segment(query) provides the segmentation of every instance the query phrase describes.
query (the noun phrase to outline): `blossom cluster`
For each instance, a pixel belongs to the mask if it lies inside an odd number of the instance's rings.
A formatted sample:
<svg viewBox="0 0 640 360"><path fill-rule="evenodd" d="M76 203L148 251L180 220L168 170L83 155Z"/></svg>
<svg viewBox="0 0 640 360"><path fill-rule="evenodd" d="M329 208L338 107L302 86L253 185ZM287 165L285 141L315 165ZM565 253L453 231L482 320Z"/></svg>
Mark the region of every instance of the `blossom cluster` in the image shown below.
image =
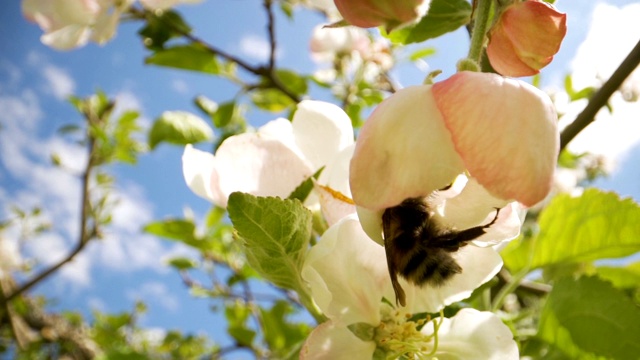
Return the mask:
<svg viewBox="0 0 640 360"><path fill-rule="evenodd" d="M68 50L86 45L90 41L100 44L106 43L115 35L121 16L129 10L135 0L23 0L22 5L22 11L27 19L38 24L44 32L41 38L42 43L59 50ZM195 3L201 0L140 0L141 5L147 9L154 11L161 11L182 3Z"/></svg>

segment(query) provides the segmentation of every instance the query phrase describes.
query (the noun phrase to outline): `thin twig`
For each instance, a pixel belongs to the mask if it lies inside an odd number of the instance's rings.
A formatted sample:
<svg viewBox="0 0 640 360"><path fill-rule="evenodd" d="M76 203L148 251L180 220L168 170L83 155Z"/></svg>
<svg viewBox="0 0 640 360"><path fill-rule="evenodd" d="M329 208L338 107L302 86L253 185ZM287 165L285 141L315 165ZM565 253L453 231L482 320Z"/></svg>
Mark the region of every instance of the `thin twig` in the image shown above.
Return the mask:
<svg viewBox="0 0 640 360"><path fill-rule="evenodd" d="M275 27L275 17L273 11L272 4L272 0L264 0L264 6L267 13L268 19L267 27L269 39L270 49L270 54L268 67L269 71L273 71L275 67L276 46Z"/></svg>
<svg viewBox="0 0 640 360"><path fill-rule="evenodd" d="M572 140L586 127L595 120L595 116L602 107L606 105L612 94L621 86L624 81L636 68L640 62L640 40L623 61L612 75L595 94L593 94L584 110L576 117L576 119L563 130L560 138L561 142L560 149L564 149L568 144Z"/></svg>
<svg viewBox="0 0 640 360"><path fill-rule="evenodd" d="M255 75L261 76L268 80L268 85L278 90L291 99L295 103L301 102L299 96L294 93L285 86L275 74L272 67L275 60L270 60L269 66L253 66L239 58L234 56L219 49L187 31L180 28L169 22L164 22L175 32L191 42L199 45L208 52L216 56L218 56L236 64L245 70ZM136 18L145 19L149 16L156 16L152 13L144 10L130 8L130 13ZM271 57L275 56L275 51L271 51ZM275 47L275 42L272 42L272 47Z"/></svg>
<svg viewBox="0 0 640 360"><path fill-rule="evenodd" d="M89 187L90 177L96 161L95 150L95 143L89 134L89 155L86 167L82 177L82 205L79 240L75 247L67 256L57 263L42 271L31 279L16 289L2 300L8 302L25 292L51 275L64 265L74 259L76 255L82 251L89 241L97 232L94 226L90 232L88 229L88 224L91 208L89 194Z"/></svg>

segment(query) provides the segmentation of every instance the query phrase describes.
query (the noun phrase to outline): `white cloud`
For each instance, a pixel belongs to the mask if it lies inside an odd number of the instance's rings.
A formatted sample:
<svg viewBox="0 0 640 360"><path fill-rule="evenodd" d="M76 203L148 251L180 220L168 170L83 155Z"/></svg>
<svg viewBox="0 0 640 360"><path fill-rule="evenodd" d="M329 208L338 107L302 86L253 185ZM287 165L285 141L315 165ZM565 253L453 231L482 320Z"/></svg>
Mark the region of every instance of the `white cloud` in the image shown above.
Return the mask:
<svg viewBox="0 0 640 360"><path fill-rule="evenodd" d="M179 306L179 302L175 296L170 293L166 285L160 282L149 282L144 284L143 284L138 288L134 290L129 290L127 293L127 297L132 300L147 299L153 299L159 302L161 306L168 310L173 311L177 310Z"/></svg>
<svg viewBox="0 0 640 360"><path fill-rule="evenodd" d="M586 39L580 46L572 63L574 88L578 90L588 86L600 87L615 70L635 44L640 37L640 27L636 26L637 20L640 16L640 4L632 4L621 8L601 3L595 6ZM623 100L623 95L617 91L609 101L613 108L612 114L605 107L596 115L596 120L580 133L567 147L573 152L589 152L604 156L608 171L615 171L618 164L622 162L629 151L640 143L640 122L638 116L640 112L640 102L628 102ZM561 126L567 125L580 113L586 104L586 100L570 103L566 109L566 115L562 118ZM634 92L640 96L640 73L637 69L623 86L623 92Z"/></svg>
<svg viewBox="0 0 640 360"><path fill-rule="evenodd" d="M43 67L41 71L48 84L48 88L58 100L62 100L66 99L70 95L74 94L76 85L74 81L66 71L58 67L49 64Z"/></svg>
<svg viewBox="0 0 640 360"><path fill-rule="evenodd" d="M177 93L182 94L187 94L189 91L189 87L186 81L185 81L181 79L174 79L171 84L174 91L175 90Z"/></svg>
<svg viewBox="0 0 640 360"><path fill-rule="evenodd" d="M269 59L270 50L270 46L267 40L261 37L254 35L247 35L241 38L239 45L241 53L256 60L265 61Z"/></svg>

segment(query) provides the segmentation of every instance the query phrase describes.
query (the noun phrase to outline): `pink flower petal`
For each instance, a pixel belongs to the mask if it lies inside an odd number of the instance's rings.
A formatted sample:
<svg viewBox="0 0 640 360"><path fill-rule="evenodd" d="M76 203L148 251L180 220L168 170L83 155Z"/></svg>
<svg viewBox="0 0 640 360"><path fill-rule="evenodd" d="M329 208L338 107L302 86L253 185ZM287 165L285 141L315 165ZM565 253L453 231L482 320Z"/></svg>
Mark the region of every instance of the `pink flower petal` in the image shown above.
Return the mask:
<svg viewBox="0 0 640 360"><path fill-rule="evenodd" d="M307 339L300 353L300 360L321 360L325 359L346 360L371 360L377 344L372 341L364 341L355 336L349 329L343 326L339 326L331 321L327 321L314 329Z"/></svg>
<svg viewBox="0 0 640 360"><path fill-rule="evenodd" d="M547 95L536 88L521 81L505 78L498 75L485 73L461 72L444 81L433 85L433 94L458 151L471 175L493 195L506 200L514 199L527 206L531 206L544 199L550 190L559 149L559 134L557 128L557 117L554 107Z"/></svg>
<svg viewBox="0 0 640 360"><path fill-rule="evenodd" d="M424 196L451 183L456 176L464 171L464 164L454 148L450 134L445 125L431 90L431 86L426 85L404 88L380 103L361 129L350 168L350 182L353 198L357 205L376 210L387 208L397 205L407 198Z"/></svg>

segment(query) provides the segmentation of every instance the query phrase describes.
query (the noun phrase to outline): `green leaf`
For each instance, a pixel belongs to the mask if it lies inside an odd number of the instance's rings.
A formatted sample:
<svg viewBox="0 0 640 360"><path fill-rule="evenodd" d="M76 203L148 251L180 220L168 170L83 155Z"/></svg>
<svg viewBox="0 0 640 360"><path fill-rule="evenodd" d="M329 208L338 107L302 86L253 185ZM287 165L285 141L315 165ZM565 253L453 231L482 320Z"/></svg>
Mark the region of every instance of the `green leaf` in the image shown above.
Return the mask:
<svg viewBox="0 0 640 360"><path fill-rule="evenodd" d="M512 242L502 253L506 266L514 273L528 267L532 270L553 265L565 265L593 261L599 259L614 258L628 256L640 250L640 206L631 199L620 199L618 195L612 192L603 192L597 189L587 189L580 197L573 197L565 194L556 196L541 214L539 220L539 233L530 239Z"/></svg>
<svg viewBox="0 0 640 360"><path fill-rule="evenodd" d="M176 258L171 258L167 263L168 265L173 267L181 271L192 269L197 267L198 265L196 261L192 259L184 257L174 257Z"/></svg>
<svg viewBox="0 0 640 360"><path fill-rule="evenodd" d="M246 346L250 346L256 334L253 330L247 328L246 322L251 312L249 306L242 302L238 301L232 303L228 303L225 308L225 317L227 320L228 325L227 330L230 335L241 345Z"/></svg>
<svg viewBox="0 0 640 360"><path fill-rule="evenodd" d="M256 90L251 93L251 99L255 106L264 110L272 112L280 112L285 110L290 107L294 106L295 104L293 100L279 90L272 88L266 89L260 89Z"/></svg>
<svg viewBox="0 0 640 360"><path fill-rule="evenodd" d="M569 340L578 348L594 354L620 360L629 359L637 359L640 352L640 343L638 339L640 332L640 309L627 297L609 283L594 277L583 277L577 280L570 277L556 282L543 311L540 334L545 340L557 344L558 335L563 333L564 341ZM553 315L554 328L545 323L548 315Z"/></svg>
<svg viewBox="0 0 640 360"><path fill-rule="evenodd" d="M197 143L203 141L210 141L213 137L213 132L206 122L197 116L187 112L179 111L166 111L155 121L149 133L149 145L151 149L155 148L160 142L167 142L180 145L184 145L192 143Z"/></svg>
<svg viewBox="0 0 640 360"><path fill-rule="evenodd" d="M164 10L161 15L148 18L146 26L141 29L138 33L142 38L145 46L149 49L155 50L162 49L167 41L174 37L179 36L183 33L189 33L191 29L178 13L172 10Z"/></svg>
<svg viewBox="0 0 640 360"><path fill-rule="evenodd" d="M431 56L435 54L437 49L430 47L429 48L425 48L414 51L409 57L410 61L415 61L422 58Z"/></svg>
<svg viewBox="0 0 640 360"><path fill-rule="evenodd" d="M185 244L200 250L209 250L211 246L210 240L203 239L196 235L196 228L193 221L184 219L166 219L147 224L143 229L144 232L161 237L181 242Z"/></svg>
<svg viewBox="0 0 640 360"><path fill-rule="evenodd" d="M195 105L202 111L209 116L213 117L217 111L219 106L216 102L203 95L198 95L194 100Z"/></svg>
<svg viewBox="0 0 640 360"><path fill-rule="evenodd" d="M294 347L305 339L311 330L307 324L301 323L292 323L288 320L288 316L292 314L293 310L290 303L280 300L275 303L272 308L268 310L260 308L263 324L265 342L269 345L270 350L281 358L291 351Z"/></svg>
<svg viewBox="0 0 640 360"><path fill-rule="evenodd" d="M233 102L227 102L220 104L216 112L213 117L213 123L216 128L221 128L226 126L231 123L236 115L237 108L236 103L232 101Z"/></svg>
<svg viewBox="0 0 640 360"><path fill-rule="evenodd" d="M602 278L611 282L616 287L620 289L635 289L640 288L640 262L636 262L624 267L600 266L596 268L596 273Z"/></svg>
<svg viewBox="0 0 640 360"><path fill-rule="evenodd" d="M258 273L279 287L296 290L304 290L300 273L311 235L312 215L298 200L287 200L271 197L257 197L246 193L235 192L230 195L228 205L229 216L237 232L244 242L248 262Z"/></svg>
<svg viewBox="0 0 640 360"><path fill-rule="evenodd" d="M311 176L305 180L299 185L294 190L288 197L288 199L296 199L300 201L300 202L304 202L310 193L313 189L314 184L314 180L317 180L324 169L324 165Z"/></svg>
<svg viewBox="0 0 640 360"><path fill-rule="evenodd" d="M432 0L428 13L416 24L393 31L386 36L394 43L407 44L419 42L438 37L446 33L454 31L460 27L469 23L472 11L470 3L465 0Z"/></svg>
<svg viewBox="0 0 640 360"><path fill-rule="evenodd" d="M186 70L202 72L215 75L220 73L220 65L215 55L201 45L194 44L188 45L180 45L165 49L159 49L153 54L145 58L145 64L149 64Z"/></svg>

